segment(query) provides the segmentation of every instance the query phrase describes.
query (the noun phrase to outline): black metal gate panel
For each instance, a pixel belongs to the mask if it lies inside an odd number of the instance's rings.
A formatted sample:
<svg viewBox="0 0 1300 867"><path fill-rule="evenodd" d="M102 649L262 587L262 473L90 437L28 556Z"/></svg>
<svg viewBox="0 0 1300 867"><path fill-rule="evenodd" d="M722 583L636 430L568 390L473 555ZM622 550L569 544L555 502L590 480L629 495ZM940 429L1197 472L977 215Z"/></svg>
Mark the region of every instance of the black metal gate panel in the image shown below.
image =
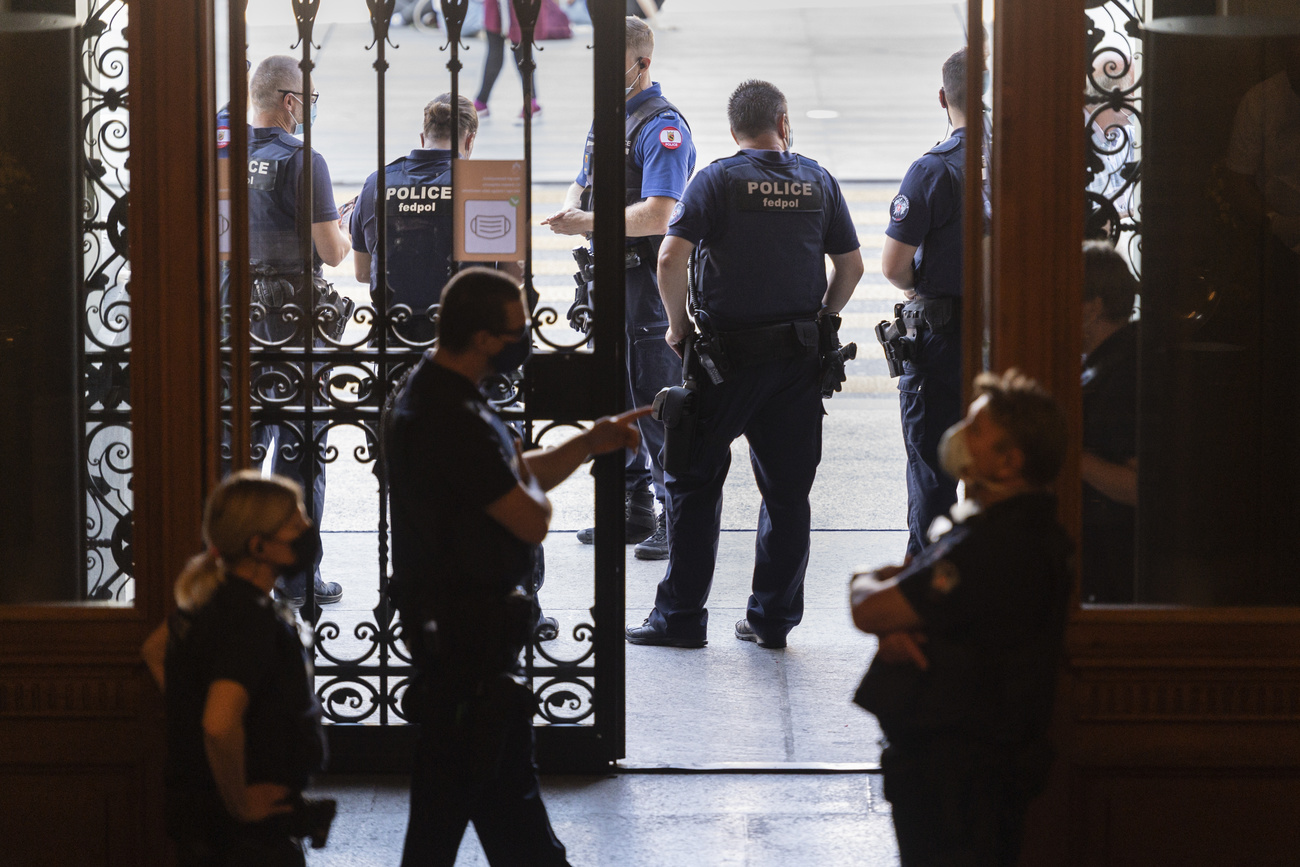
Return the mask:
<svg viewBox="0 0 1300 867"><path fill-rule="evenodd" d="M224 171L228 170L229 262L223 266L222 347L224 466L271 464L295 469L311 510L319 513L324 474L342 460L375 466L379 413L392 387L433 343L410 340L396 327L417 318L436 320L436 305L424 311L384 302L359 303L339 335L334 310L311 297L305 310L290 309L286 320L267 324L268 311L251 298L247 227L247 119L246 0L231 0L229 11L229 136ZM621 454L597 460L595 518L598 531L591 616L561 626L566 640L527 648L526 673L538 698L537 729L540 761L552 767L574 769L604 766L623 756L623 483ZM379 477L372 566L378 603L360 619L343 617L317 605L310 590L300 616L313 633L317 688L330 728L334 770L406 766L411 732L401 701L412 674L411 660L385 593L389 576L389 528L384 481ZM568 332L561 311L536 303L530 242L524 260L524 287L532 303L534 354L520 377L496 379L485 388L501 415L519 426L528 445L549 445L599 415L621 411L624 403L623 257L596 257L596 303L601 310L590 341ZM592 0L596 94L596 208L617 218L602 221L593 238L594 249L622 249L623 7L621 0ZM395 0L364 0L369 13L377 111L376 166L381 175L389 158L384 130L389 51L399 49L390 32ZM460 91L461 31L470 0L417 3L417 18L426 24L432 11L441 14L453 104ZM288 0L296 20L304 105L311 96L318 0ZM528 105L539 0L511 0L522 34L518 55ZM531 226L531 112L524 111L524 162L526 169L526 211ZM376 274L386 274L387 215L379 205ZM299 226L303 273L311 273L310 224ZM304 177L311 177L312 128L304 123ZM345 452L330 443L331 435L357 444Z"/></svg>

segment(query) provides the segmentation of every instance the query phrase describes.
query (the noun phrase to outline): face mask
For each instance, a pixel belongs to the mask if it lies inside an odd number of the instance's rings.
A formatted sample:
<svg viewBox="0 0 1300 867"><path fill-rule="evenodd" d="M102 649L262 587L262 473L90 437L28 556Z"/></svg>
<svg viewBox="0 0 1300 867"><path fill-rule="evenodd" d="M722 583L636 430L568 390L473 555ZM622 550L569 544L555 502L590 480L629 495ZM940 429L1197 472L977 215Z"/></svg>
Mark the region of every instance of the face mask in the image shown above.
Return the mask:
<svg viewBox="0 0 1300 867"><path fill-rule="evenodd" d="M639 73L632 85L625 86L625 99L629 97L634 89L639 78ZM625 77L632 69L641 67L639 58L636 63L635 63L625 71Z"/></svg>
<svg viewBox="0 0 1300 867"><path fill-rule="evenodd" d="M947 429L943 435L938 446L938 454L941 466L946 473L956 481L968 476L973 460L966 438L967 427L959 424Z"/></svg>
<svg viewBox="0 0 1300 867"><path fill-rule="evenodd" d="M319 529L313 525L302 533L289 544L295 556L294 562L284 569L285 574L294 574L307 572L314 569L317 556L321 547Z"/></svg>
<svg viewBox="0 0 1300 867"><path fill-rule="evenodd" d="M530 358L532 348L527 325L521 330L516 341L507 343L500 351L489 358L489 364L495 372L503 374L511 372L522 366Z"/></svg>
<svg viewBox="0 0 1300 867"><path fill-rule="evenodd" d="M315 125L317 117L317 105L313 103L310 109L310 120L312 125ZM294 135L299 136L304 135L304 124L301 122L297 122Z"/></svg>

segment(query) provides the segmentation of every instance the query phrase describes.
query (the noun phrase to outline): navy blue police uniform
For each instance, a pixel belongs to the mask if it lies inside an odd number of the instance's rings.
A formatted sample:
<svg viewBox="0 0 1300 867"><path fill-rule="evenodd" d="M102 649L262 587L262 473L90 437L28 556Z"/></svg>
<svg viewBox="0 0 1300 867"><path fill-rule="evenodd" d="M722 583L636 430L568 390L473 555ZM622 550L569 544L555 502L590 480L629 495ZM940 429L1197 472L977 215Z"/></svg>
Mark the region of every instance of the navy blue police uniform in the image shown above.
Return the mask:
<svg viewBox="0 0 1300 867"><path fill-rule="evenodd" d="M543 804L533 759L532 718L536 706L531 692L516 679L520 654L537 616L536 601L525 589L541 547L522 542L486 513L487 506L512 490L521 479L515 433L496 416L477 387L463 376L436 363L426 353L397 394L383 432L392 516L393 576L389 590L418 672L406 695L406 714L421 723L412 776L409 820L402 865L453 864L467 823L472 821L491 864L567 865L564 846L556 839Z"/></svg>
<svg viewBox="0 0 1300 867"><path fill-rule="evenodd" d="M326 753L320 706L313 689L311 661L301 645L291 610L272 601L269 595L239 576L228 573L207 603L194 613L176 612L169 618L169 637L165 659L167 722L166 788L168 833L176 840L180 864L239 864L304 865L301 843L291 837L287 816L280 815L255 823L238 822L224 807L207 757L202 722L210 685L222 679L242 685L249 699L244 716L246 782L279 784L301 794L312 774L321 769Z"/></svg>
<svg viewBox="0 0 1300 867"><path fill-rule="evenodd" d="M821 456L822 404L820 390L817 318L828 287L824 256L850 253L860 247L849 211L837 181L813 160L784 151L748 149L709 165L694 179L673 216L668 233L696 244L697 297L692 310L724 379L719 385L700 375L695 439L687 472L667 475L670 558L647 625L678 640L704 641L707 634L707 601L716 560L723 486L730 464L732 442L742 434L748 439L752 466L763 501L760 511L752 589L746 611L750 626L763 642L778 642L801 620L811 518L809 495Z"/></svg>
<svg viewBox="0 0 1300 867"><path fill-rule="evenodd" d="M915 338L913 358L905 362L899 385L902 425L907 457L908 523L907 555L916 557L929 541L927 535L933 519L947 514L956 501L956 482L941 469L937 446L944 432L963 417L961 366L961 316L963 235L962 225L965 131L962 127L911 165L891 206L887 236L903 244L918 247L914 261L916 297L905 305L903 315L910 336Z"/></svg>
<svg viewBox="0 0 1300 867"><path fill-rule="evenodd" d="M299 190L304 158L302 141L278 128L253 128L249 139L248 202L250 259L253 273L251 300L255 308L251 332L257 346L304 345L309 336L319 344L316 325L305 321L316 279L323 279L323 262L313 247L312 273L304 276L299 244L301 203ZM272 458L272 470L310 488L309 508L314 526L321 526L326 482L325 464L320 453L325 445L314 440L324 432L324 425L316 423L312 432L303 431L301 423L263 424L254 441L268 447L273 436L277 441ZM282 399L275 392L286 380L297 383L305 379L303 387L319 405L321 398L310 386L310 373L293 370L283 364L261 365L253 383L260 400L272 406ZM301 217L311 223L339 220L326 160L312 150L313 213ZM305 595L306 574L285 575L286 592L292 597ZM318 550L313 571L318 577L321 554Z"/></svg>
<svg viewBox="0 0 1300 867"><path fill-rule="evenodd" d="M664 98L658 82L627 100L625 134L625 202L628 206L652 197L666 197L680 201L694 168L696 152L689 127L679 110ZM630 406L649 405L661 388L676 384L680 380L681 361L663 339L669 325L659 294L656 273L658 252L663 236L628 237L626 262L637 262L626 270L627 393ZM627 492L643 491L653 483L656 497L661 503L665 498L660 457L664 437L662 423L646 417L639 422L642 437L638 451L627 455L625 482ZM591 162L594 149L594 131L587 136L582 169L574 182L587 189L584 197L591 202Z"/></svg>
<svg viewBox="0 0 1300 867"><path fill-rule="evenodd" d="M429 345L434 337L432 310L453 269L453 206L450 150L419 148L385 167L384 188L379 204L387 214L387 266L386 282L378 277L379 264L376 207L377 172L370 175L358 197L351 224L352 248L371 255L370 295L377 311L385 295L390 312L400 305L401 320L393 328L403 342Z"/></svg>
<svg viewBox="0 0 1300 867"><path fill-rule="evenodd" d="M1055 691L1071 582L1069 559L1072 543L1056 519L1056 499L1048 493L1027 493L1001 501L957 525L919 555L898 577L898 588L921 620L922 650L930 664L924 672L910 662L873 661L854 700L877 717L888 743L881 758L886 798L890 801L903 866L964 864L1015 865L1021 840L1025 807L1045 782L1052 755L1046 737Z"/></svg>
<svg viewBox="0 0 1300 867"><path fill-rule="evenodd" d="M1083 449L1109 462L1124 465L1137 456L1138 324L1128 323L1105 340L1084 358L1081 381L1083 401ZM1118 604L1134 602L1135 584L1136 509L1111 499L1085 482L1083 486L1083 507L1081 565L1081 595L1085 602Z"/></svg>

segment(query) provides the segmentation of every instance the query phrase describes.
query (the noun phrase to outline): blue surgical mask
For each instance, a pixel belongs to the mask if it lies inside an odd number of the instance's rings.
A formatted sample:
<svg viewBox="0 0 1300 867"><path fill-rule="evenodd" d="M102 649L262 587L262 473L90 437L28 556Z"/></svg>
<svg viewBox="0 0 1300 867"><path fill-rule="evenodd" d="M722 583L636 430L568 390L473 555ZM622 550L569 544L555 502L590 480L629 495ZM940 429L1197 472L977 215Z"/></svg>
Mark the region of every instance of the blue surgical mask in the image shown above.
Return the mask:
<svg viewBox="0 0 1300 867"><path fill-rule="evenodd" d="M317 115L317 105L313 103L310 109L310 120L312 125L315 126ZM304 135L304 124L300 122L296 124L295 135L300 136Z"/></svg>
<svg viewBox="0 0 1300 867"><path fill-rule="evenodd" d="M517 335L518 339L511 342L507 342L499 352L489 358L489 364L494 371L501 374L509 373L521 367L530 357L532 349L529 328L526 324Z"/></svg>

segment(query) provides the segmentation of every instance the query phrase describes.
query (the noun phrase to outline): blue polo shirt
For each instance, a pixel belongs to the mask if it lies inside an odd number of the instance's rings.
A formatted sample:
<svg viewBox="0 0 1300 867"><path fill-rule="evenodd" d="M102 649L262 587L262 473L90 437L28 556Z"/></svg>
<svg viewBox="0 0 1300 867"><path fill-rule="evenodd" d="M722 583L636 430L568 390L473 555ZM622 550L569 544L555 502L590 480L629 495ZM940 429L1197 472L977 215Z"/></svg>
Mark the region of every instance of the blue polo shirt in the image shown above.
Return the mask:
<svg viewBox="0 0 1300 867"><path fill-rule="evenodd" d="M660 196L680 200L695 166L696 152L689 128L677 112L665 111L647 122L643 127L629 155L642 169L641 198ZM626 102L626 113L630 116L645 100L662 96L660 85L656 82ZM580 186L589 186L589 166L585 163L574 181Z"/></svg>
<svg viewBox="0 0 1300 867"><path fill-rule="evenodd" d="M916 291L922 298L960 297L962 293L962 271L963 243L962 222L965 132L963 127L914 162L905 175L897 195L892 201L886 235L901 243L918 248L914 258L916 273Z"/></svg>

